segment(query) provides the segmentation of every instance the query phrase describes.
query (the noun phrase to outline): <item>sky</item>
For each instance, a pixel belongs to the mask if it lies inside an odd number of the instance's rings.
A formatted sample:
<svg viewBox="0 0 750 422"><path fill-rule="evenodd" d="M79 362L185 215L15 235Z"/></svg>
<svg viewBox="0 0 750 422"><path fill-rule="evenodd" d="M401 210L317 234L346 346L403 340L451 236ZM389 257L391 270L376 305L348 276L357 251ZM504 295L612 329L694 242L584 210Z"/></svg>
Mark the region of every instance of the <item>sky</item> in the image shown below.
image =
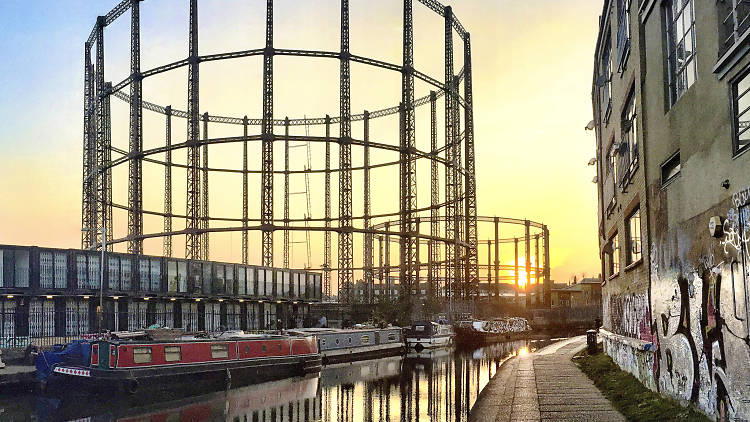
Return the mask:
<svg viewBox="0 0 750 422"><path fill-rule="evenodd" d="M595 154L594 136L583 128L591 118L591 72L601 0L447 0L471 37L472 47L478 214L535 220L549 226L552 279L558 282L599 273L595 172L587 163ZM115 0L24 1L5 0L0 2L0 112L5 117L0 139L0 243L72 248L80 247L83 95L83 45L97 17L115 6ZM274 63L275 117L338 116L338 60L276 57ZM201 112L219 115L260 117L262 64L259 56L201 65ZM262 47L264 37L264 5L262 1L199 0L200 54L206 54ZM338 0L301 1L279 0L275 2L275 47L336 51L339 47ZM351 1L351 53L395 63L401 62L401 1ZM142 70L178 60L187 56L187 3L174 0L147 0L141 3ZM352 113L397 105L400 99L400 74L352 63ZM414 6L415 68L440 80L444 78L442 20L416 1ZM105 37L105 79L118 83L129 74L129 12L108 28ZM184 110L187 98L185 67L143 81L144 99ZM209 178L211 215L241 217L241 177L235 174L218 174ZM398 195L396 168L372 170L373 214L397 211ZM144 164L144 209L163 210L163 166ZM240 262L240 233L211 235L211 259ZM112 145L127 149L127 104L112 98ZM144 110L144 150L164 144L164 116ZM393 116L371 121L371 141L398 144L398 119ZM211 167L241 168L240 144L211 147ZM416 110L417 147L429 150L429 105ZM114 203L127 204L127 166L113 170ZM429 205L429 163L418 162L418 206ZM322 217L322 175L310 176L311 216ZM174 170L174 212L184 212L186 179L183 169ZM362 176L355 172L353 180L354 215L362 214ZM210 137L241 135L241 126L209 125ZM250 175L250 217L258 213L259 177ZM291 267L306 266L306 252L303 243L292 243ZM290 169L306 167L305 144L291 149ZM290 218L301 218L308 213L303 197L293 195ZM260 234L250 233L250 263L259 263ZM282 218L283 178L275 179L276 218ZM126 213L115 210L115 238L126 235ZM312 266L319 266L322 235L311 236ZM161 232L162 219L146 215L143 231ZM311 146L312 168L322 168L323 147ZM173 143L185 138L185 121L173 121ZM392 152L372 151L372 163L396 160ZM144 245L146 254L161 254L161 241L148 239ZM494 237L494 226L479 224L479 241ZM291 176L291 192L305 190L303 176ZM501 226L501 237L521 236L522 229ZM415 84L416 97L427 95L432 87L420 81ZM337 178L333 175L333 217L338 211ZM250 145L251 169L257 168L259 147ZM276 143L274 165L283 168L283 149ZM513 249L501 249L501 263L512 264ZM281 232L275 237L275 261L281 263ZM462 49L456 38L456 72L462 67ZM353 138L362 139L362 122L352 124ZM362 165L362 151L354 148L353 166ZM185 241L174 239L176 254L181 257ZM355 242L355 261L362 262L361 242ZM479 263L487 262L486 244L480 248ZM310 135L323 135L323 127L309 127ZM305 135L305 127L292 127L291 135ZM184 162L185 151L174 152L175 162ZM292 242L304 242L304 234L292 233ZM334 145L332 167L338 166L337 150ZM443 120L442 103L438 103L438 122ZM175 229L182 229L185 222L174 220ZM337 249L334 234L333 263Z"/></svg>

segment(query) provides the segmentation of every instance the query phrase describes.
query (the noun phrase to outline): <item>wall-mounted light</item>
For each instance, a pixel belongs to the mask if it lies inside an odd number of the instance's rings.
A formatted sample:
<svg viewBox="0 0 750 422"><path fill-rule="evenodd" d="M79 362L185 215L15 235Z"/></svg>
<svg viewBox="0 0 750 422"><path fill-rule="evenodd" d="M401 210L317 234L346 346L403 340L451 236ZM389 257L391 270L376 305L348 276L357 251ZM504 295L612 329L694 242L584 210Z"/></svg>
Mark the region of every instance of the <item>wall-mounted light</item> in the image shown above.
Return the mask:
<svg viewBox="0 0 750 422"><path fill-rule="evenodd" d="M143 300L145 301L147 301L151 298L147 297L144 297Z"/></svg>
<svg viewBox="0 0 750 422"><path fill-rule="evenodd" d="M202 300L200 298L196 298L195 300L196 302L200 302Z"/></svg>
<svg viewBox="0 0 750 422"><path fill-rule="evenodd" d="M53 299L53 296L51 295L46 295L46 299Z"/></svg>
<svg viewBox="0 0 750 422"><path fill-rule="evenodd" d="M225 299L220 299L222 298L218 299L218 302L223 302L224 300Z"/></svg>
<svg viewBox="0 0 750 422"><path fill-rule="evenodd" d="M14 298L14 295L7 295L7 298L10 299Z"/></svg>
<svg viewBox="0 0 750 422"><path fill-rule="evenodd" d="M172 302L176 301L176 298L170 298L170 301L174 301Z"/></svg>
<svg viewBox="0 0 750 422"><path fill-rule="evenodd" d="M90 297L91 296L85 295L83 297L84 300L88 300Z"/></svg>
<svg viewBox="0 0 750 422"><path fill-rule="evenodd" d="M113 300L119 300L119 296L113 296ZM87 296L86 298L88 298Z"/></svg>
<svg viewBox="0 0 750 422"><path fill-rule="evenodd" d="M239 302L242 303L244 302L244 299L239 299Z"/></svg>

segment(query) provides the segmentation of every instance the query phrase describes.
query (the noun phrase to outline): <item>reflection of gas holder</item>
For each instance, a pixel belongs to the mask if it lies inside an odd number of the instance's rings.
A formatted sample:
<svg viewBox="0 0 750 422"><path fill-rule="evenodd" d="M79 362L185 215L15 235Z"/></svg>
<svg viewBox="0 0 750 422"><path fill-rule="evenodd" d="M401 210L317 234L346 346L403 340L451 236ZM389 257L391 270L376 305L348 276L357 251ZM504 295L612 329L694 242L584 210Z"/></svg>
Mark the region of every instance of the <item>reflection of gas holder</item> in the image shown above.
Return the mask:
<svg viewBox="0 0 750 422"><path fill-rule="evenodd" d="M403 357L396 356L395 357L373 360L330 365L323 368L320 375L320 381L322 386L335 386L343 384L353 384L387 378L398 377L401 373Z"/></svg>

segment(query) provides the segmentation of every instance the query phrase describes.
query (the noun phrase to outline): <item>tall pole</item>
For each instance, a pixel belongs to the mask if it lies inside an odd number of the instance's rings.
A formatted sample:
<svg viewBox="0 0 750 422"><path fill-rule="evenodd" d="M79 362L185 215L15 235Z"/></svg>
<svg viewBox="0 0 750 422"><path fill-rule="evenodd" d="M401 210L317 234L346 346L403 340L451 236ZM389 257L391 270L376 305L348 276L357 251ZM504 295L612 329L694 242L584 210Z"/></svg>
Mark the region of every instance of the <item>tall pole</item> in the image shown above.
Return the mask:
<svg viewBox="0 0 750 422"><path fill-rule="evenodd" d="M166 123L165 138L166 149L165 166L164 212L164 232L169 234L172 230L172 161L171 138L171 117L172 111L170 105L165 108ZM163 242L163 255L166 257L172 257L172 235L165 235Z"/></svg>
<svg viewBox="0 0 750 422"><path fill-rule="evenodd" d="M289 258L290 241L289 236L289 207L290 193L289 180L290 176L289 169L289 118L285 116L284 125L285 130L284 141L284 203L283 218L284 218L283 245L283 268L288 269L290 265Z"/></svg>
<svg viewBox="0 0 750 422"><path fill-rule="evenodd" d="M330 137L330 128L331 120L329 115L325 116L325 164L324 187L324 215L325 223L324 241L323 288L325 298L330 300L331 296L331 204L331 160Z"/></svg>
<svg viewBox="0 0 750 422"><path fill-rule="evenodd" d="M91 56L91 44L87 41L84 45L84 111L83 134L83 155L82 218L81 229L95 226L96 197L94 191L95 180L93 176L95 172L96 160L96 137L94 131L96 118L94 114L94 71ZM87 249L93 247L96 234L82 230L81 248Z"/></svg>
<svg viewBox="0 0 750 422"><path fill-rule="evenodd" d="M492 276L492 241L488 239L487 244L488 247L487 252L487 288L488 300L491 296Z"/></svg>
<svg viewBox="0 0 750 422"><path fill-rule="evenodd" d="M494 221L494 228L495 246L494 251L495 255L494 260L495 289L495 295L498 299L500 294L499 287L499 218L495 216Z"/></svg>
<svg viewBox="0 0 750 422"><path fill-rule="evenodd" d="M544 305L548 307L551 305L551 292L550 267L549 240L550 235L548 228L545 224L543 227L543 239L544 261Z"/></svg>
<svg viewBox="0 0 750 422"><path fill-rule="evenodd" d="M435 91L430 91L430 151L432 156L430 159L430 232L431 238L428 242L428 285L430 297L437 297L439 289L438 286L439 272L439 250L438 243L434 239L440 236L439 215L439 170L437 158L438 153L437 148L437 106L436 102L437 96Z"/></svg>
<svg viewBox="0 0 750 422"><path fill-rule="evenodd" d="M104 277L105 268L106 250L106 237L107 225L106 218L103 222L102 231L101 261L100 274L99 304L98 321L99 327L99 331L102 332L103 324L102 325L103 303Z"/></svg>
<svg viewBox="0 0 750 422"><path fill-rule="evenodd" d="M275 53L273 45L273 0L266 0L265 47L263 62L263 110L261 134L262 144L261 211L262 241L262 261L264 266L273 267L273 226L274 222L273 209L273 143L274 139L273 130L273 57Z"/></svg>
<svg viewBox="0 0 750 422"><path fill-rule="evenodd" d="M339 268L338 272L339 302L343 301L340 294L344 294L345 303L352 303L351 291L353 283L352 198L351 140L350 62L349 43L349 0L341 0L341 30L340 39L341 43L340 66L340 99L339 174Z"/></svg>
<svg viewBox="0 0 750 422"><path fill-rule="evenodd" d="M531 259L530 254L531 250L530 239L530 224L529 220L525 220L525 233L524 237L525 255L525 266L526 280L525 284L526 300L526 305L527 309L531 307L530 284L531 286Z"/></svg>
<svg viewBox="0 0 750 422"><path fill-rule="evenodd" d="M418 235L415 222L415 212L417 205L416 161L413 159L412 152L415 148L414 79L413 27L412 0L403 0L403 37L402 96L401 100L402 114L400 156L400 214L401 244L400 281L403 292L406 288L407 295L411 295L412 285L415 281L415 275L419 272L415 267L418 260ZM410 308L412 303L410 299L407 303Z"/></svg>
<svg viewBox="0 0 750 422"><path fill-rule="evenodd" d="M364 130L363 139L364 143L363 172L363 177L364 181L363 192L364 197L363 222L364 227L367 231L371 229L371 219L370 168L369 122L370 118L369 112L365 110L363 116ZM368 302L372 303L373 281L373 234L368 232L364 236L364 282L368 291Z"/></svg>
<svg viewBox="0 0 750 422"><path fill-rule="evenodd" d="M541 276L540 272L539 249L539 236L538 234L534 236L535 242L535 264L534 262L535 284L534 288L535 294L535 305L539 306L541 302L540 299L541 292L539 288L539 283Z"/></svg>
<svg viewBox="0 0 750 422"><path fill-rule="evenodd" d="M129 145L130 155L129 165L128 236L128 253L138 255L143 253L142 236L143 232L142 189L142 163L141 159L142 141L142 77L140 71L140 31L139 8L140 0L132 0L131 5L131 64L130 105Z"/></svg>
<svg viewBox="0 0 750 422"><path fill-rule="evenodd" d="M204 142L202 148L202 159L203 163L202 170L202 193L201 214L201 226L204 231L202 235L202 248L201 259L205 260L209 260L209 233L207 230L209 227L209 182L208 159L208 113L204 111L203 118L203 138Z"/></svg>
<svg viewBox="0 0 750 422"><path fill-rule="evenodd" d="M248 171L248 119L246 115L243 118L243 184L242 205L243 219L242 224L243 228L242 235L242 263L247 265L248 261L248 211L249 213L248 204Z"/></svg>
<svg viewBox="0 0 750 422"><path fill-rule="evenodd" d="M200 161L199 138L199 80L198 35L198 19L197 0L190 0L188 85L187 136L188 143L187 154L187 180L186 211L186 248L185 257L189 260L196 260L201 258L200 209L200 178L199 169Z"/></svg>
<svg viewBox="0 0 750 422"><path fill-rule="evenodd" d="M518 239L517 236L514 240L514 248L515 252L514 269L515 291L514 301L517 306L518 303L519 278L519 270L518 259L519 255L518 250Z"/></svg>
<svg viewBox="0 0 750 422"><path fill-rule="evenodd" d="M457 270L455 261L458 253L455 243L455 218L456 214L455 191L455 154L453 120L455 116L454 109L455 100L453 94L453 27L453 16L451 6L445 6L444 12L445 58L445 77L444 98L445 110L444 114L445 122L445 159L446 163L445 176L445 200L446 204L445 219L445 238L449 239L445 245L446 250L445 257L445 276L451 297L455 295Z"/></svg>
<svg viewBox="0 0 750 422"><path fill-rule="evenodd" d="M464 109L465 119L464 123L465 171L465 231L467 246L465 269L467 282L470 287L470 292L474 295L478 294L478 259L477 244L478 240L477 223L476 185L475 164L474 131L473 120L473 97L470 34L466 33L464 39L464 97L465 105Z"/></svg>

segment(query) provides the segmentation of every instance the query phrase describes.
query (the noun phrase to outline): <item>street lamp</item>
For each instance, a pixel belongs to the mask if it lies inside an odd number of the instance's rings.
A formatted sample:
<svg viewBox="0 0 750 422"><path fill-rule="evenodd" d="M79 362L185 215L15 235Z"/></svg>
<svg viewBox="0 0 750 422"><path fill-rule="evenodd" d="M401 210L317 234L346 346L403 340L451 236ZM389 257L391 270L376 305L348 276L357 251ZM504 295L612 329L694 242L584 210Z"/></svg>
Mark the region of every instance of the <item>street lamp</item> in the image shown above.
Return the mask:
<svg viewBox="0 0 750 422"><path fill-rule="evenodd" d="M95 231L101 233L101 255L100 274L99 305L97 309L98 321L98 327L100 334L102 331L102 324L103 302L104 278L106 243L106 219L103 219L103 225L101 229L83 228L80 231L85 232ZM90 249L94 249L96 247L92 245Z"/></svg>

